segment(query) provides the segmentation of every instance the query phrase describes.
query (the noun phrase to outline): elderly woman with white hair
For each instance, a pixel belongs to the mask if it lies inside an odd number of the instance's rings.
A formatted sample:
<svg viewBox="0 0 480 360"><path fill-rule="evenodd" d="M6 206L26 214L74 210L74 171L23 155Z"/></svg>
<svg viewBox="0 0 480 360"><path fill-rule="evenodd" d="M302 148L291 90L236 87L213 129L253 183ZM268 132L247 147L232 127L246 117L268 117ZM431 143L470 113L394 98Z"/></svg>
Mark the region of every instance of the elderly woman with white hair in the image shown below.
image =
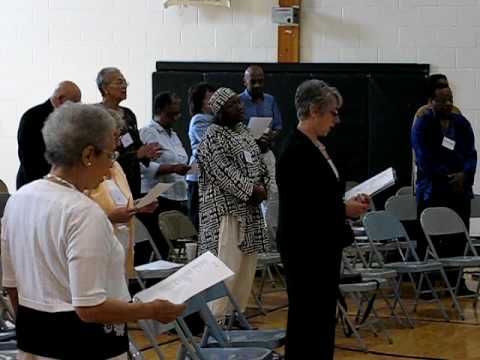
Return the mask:
<svg viewBox="0 0 480 360"><path fill-rule="evenodd" d="M306 344L314 344L318 359L334 359L335 318L342 249L353 241L353 235L350 227L346 222L346 217L356 218L364 213L368 208L369 198L363 195L346 202L343 201L344 187L340 175L320 139L328 135L339 121L339 110L343 100L338 90L322 81L314 79L303 82L296 90L295 103L299 122L297 127L289 136L277 165L277 181L279 193L279 214L277 240L286 275L289 304L285 358L297 360L303 357ZM322 289L320 295L313 295L311 286L318 286ZM305 331L305 321L310 323L314 330ZM313 276L314 282L307 280L309 275Z"/></svg>
<svg viewBox="0 0 480 360"><path fill-rule="evenodd" d="M120 103L127 99L127 89L129 85L124 76L118 68L112 67L107 67L100 70L96 79L97 86L102 96L102 102L98 104L117 113L124 121L125 125L121 132L121 144L119 148L119 157L118 161L122 167L127 179L134 198L135 200L141 196L141 176L140 163L147 167L149 166L151 160L157 159L161 151L158 143L144 144L140 138L136 117L132 110L126 107L120 105Z"/></svg>
<svg viewBox="0 0 480 360"><path fill-rule="evenodd" d="M114 235L112 226L104 211L92 200L84 194L85 190L96 188L108 173L115 159L114 120L105 110L93 105L67 104L54 111L47 121L42 131L46 146L46 158L53 165L50 173L43 179L30 183L11 196L7 204L2 222L1 246L2 252L3 284L9 295L16 313L16 325L19 359L127 359L128 341L125 322L141 319L156 319L162 322L173 321L184 309L184 305L176 305L160 300L144 303L131 303L124 274L125 251Z"/></svg>
<svg viewBox="0 0 480 360"><path fill-rule="evenodd" d="M197 149L197 157L200 170L199 186L200 202L200 229L199 240L200 252L213 251L229 267L234 271L235 275L226 282L243 312L247 306L257 264L257 253L268 251L268 244L266 228L260 208L260 203L267 198L266 189L269 181L267 169L261 158L260 150L254 139L243 124L244 111L238 96L232 89L220 88L210 97L209 104L215 117ZM214 304L212 311L218 318L226 314L227 302L220 300Z"/></svg>

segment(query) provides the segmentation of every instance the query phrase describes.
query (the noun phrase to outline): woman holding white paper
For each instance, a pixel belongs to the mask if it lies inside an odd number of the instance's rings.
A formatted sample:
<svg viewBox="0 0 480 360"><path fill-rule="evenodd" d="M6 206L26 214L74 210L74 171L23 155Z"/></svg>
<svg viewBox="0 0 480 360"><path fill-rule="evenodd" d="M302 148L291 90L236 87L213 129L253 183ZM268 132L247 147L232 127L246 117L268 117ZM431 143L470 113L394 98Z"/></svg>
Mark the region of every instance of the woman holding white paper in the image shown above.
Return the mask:
<svg viewBox="0 0 480 360"><path fill-rule="evenodd" d="M93 200L99 204L106 213L113 225L116 236L124 248L126 255L125 271L128 277L134 276L134 224L132 216L136 213L150 213L154 211L157 206L156 201L150 204L140 208L135 208L133 197L126 177L119 163L115 161L112 166L109 174L99 186L95 190L87 191L87 193ZM115 137L115 141L117 149L120 147L120 131L124 125L123 119L114 111L109 110L109 114L115 119L116 126Z"/></svg>
<svg viewBox="0 0 480 360"><path fill-rule="evenodd" d="M125 252L113 233L112 226L104 211L83 192L97 187L109 173L115 158L114 121L106 111L94 105L74 104L65 104L52 113L42 129L46 147L46 158L52 166L50 173L43 179L35 181L23 187L9 198L2 221L1 245L3 285L9 295L16 313L16 326L17 344L20 351L18 359L126 359L129 346L126 322L142 319L156 319L162 322L171 322L184 311L184 306L160 300L144 303L131 303L124 274Z"/></svg>
<svg viewBox="0 0 480 360"><path fill-rule="evenodd" d="M261 158L260 150L255 141L243 123L244 111L238 96L232 89L220 88L210 98L209 104L215 117L214 122L208 129L197 150L197 157L200 170L199 188L200 192L200 224L199 243L200 253L210 251L218 256L236 275L226 282L242 311L246 308L251 291L257 263L256 254L269 250L265 223L260 208L260 203L267 198L267 190L269 181L267 169ZM212 309L217 318L225 315L227 310L225 301L218 301Z"/></svg>
<svg viewBox="0 0 480 360"><path fill-rule="evenodd" d="M319 139L326 136L339 121L338 111L342 104L342 97L336 89L319 80L308 80L301 84L296 91L295 104L299 121L297 128L291 133L279 158L277 169L277 181L279 193L279 215L277 237L278 247L285 267L289 305L285 359L295 360L303 357L305 344L314 344L321 360L333 360L334 348L336 303L340 272L342 249L353 241L353 233L346 221L346 217L358 217L368 209L368 197L360 196L346 202L343 201L344 186L337 169ZM321 294L314 297L310 286L321 287ZM315 331L305 331L305 321L309 321ZM309 276L315 281L308 281Z"/></svg>

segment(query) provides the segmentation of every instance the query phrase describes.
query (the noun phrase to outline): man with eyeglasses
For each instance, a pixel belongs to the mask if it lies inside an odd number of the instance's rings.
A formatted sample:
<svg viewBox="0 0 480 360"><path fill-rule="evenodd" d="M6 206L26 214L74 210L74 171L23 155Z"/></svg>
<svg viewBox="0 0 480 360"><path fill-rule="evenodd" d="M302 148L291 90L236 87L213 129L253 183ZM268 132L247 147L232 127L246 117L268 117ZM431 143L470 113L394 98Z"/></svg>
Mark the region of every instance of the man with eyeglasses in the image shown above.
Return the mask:
<svg viewBox="0 0 480 360"><path fill-rule="evenodd" d="M453 112L453 98L451 89L445 84L438 84L434 90L430 109L417 118L412 128L411 140L416 157L417 172L416 191L418 217L424 209L431 207L447 207L453 210L461 217L467 229L469 228L470 208L470 202L473 195L472 188L476 171L477 157L474 135L470 122L463 115ZM465 244L464 238L457 241L444 241L439 251L441 256L452 256L463 255ZM418 251L420 256L425 255L426 243L418 242ZM457 278L451 277L455 284Z"/></svg>
<svg viewBox="0 0 480 360"><path fill-rule="evenodd" d="M33 181L41 178L49 172L51 167L45 158L45 145L41 131L45 122L54 109L59 107L67 101L76 102L81 102L81 92L78 86L71 81L64 81L59 83L51 97L45 102L30 109L22 115L17 135L18 147L18 153L20 164L17 175L16 184L17 190L24 185Z"/></svg>

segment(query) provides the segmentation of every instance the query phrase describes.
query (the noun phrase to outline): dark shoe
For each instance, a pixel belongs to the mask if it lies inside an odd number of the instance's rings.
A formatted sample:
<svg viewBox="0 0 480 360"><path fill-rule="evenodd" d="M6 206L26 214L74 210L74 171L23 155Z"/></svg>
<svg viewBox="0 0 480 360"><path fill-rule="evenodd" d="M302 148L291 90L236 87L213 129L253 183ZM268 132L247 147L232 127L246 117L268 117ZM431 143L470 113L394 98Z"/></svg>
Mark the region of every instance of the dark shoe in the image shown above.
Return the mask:
<svg viewBox="0 0 480 360"><path fill-rule="evenodd" d="M420 294L419 298L422 300L429 301L429 300L433 300L436 298L434 297L432 292L428 292Z"/></svg>
<svg viewBox="0 0 480 360"><path fill-rule="evenodd" d="M250 327L244 326L240 323L239 319L235 316L231 325L230 324L231 320L231 316L230 315L226 315L225 318L224 325L225 323L225 328L229 328L243 330L258 330L258 328L250 325Z"/></svg>

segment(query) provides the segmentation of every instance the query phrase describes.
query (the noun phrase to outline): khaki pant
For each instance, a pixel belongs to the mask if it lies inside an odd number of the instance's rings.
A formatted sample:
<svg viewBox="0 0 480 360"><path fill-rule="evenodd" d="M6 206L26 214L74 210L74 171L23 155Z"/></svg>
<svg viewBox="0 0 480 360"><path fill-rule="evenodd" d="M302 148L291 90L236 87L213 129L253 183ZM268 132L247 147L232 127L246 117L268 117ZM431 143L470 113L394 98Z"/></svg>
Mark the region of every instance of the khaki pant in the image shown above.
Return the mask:
<svg viewBox="0 0 480 360"><path fill-rule="evenodd" d="M244 312L248 304L256 270L257 262L257 256L244 254L239 250L238 245L243 238L238 219L235 216L227 215L222 218L220 227L218 251L218 256L236 275L226 280L226 284L239 306L241 311ZM210 307L213 313L217 318L221 318L232 311L228 298L223 298L212 303Z"/></svg>

